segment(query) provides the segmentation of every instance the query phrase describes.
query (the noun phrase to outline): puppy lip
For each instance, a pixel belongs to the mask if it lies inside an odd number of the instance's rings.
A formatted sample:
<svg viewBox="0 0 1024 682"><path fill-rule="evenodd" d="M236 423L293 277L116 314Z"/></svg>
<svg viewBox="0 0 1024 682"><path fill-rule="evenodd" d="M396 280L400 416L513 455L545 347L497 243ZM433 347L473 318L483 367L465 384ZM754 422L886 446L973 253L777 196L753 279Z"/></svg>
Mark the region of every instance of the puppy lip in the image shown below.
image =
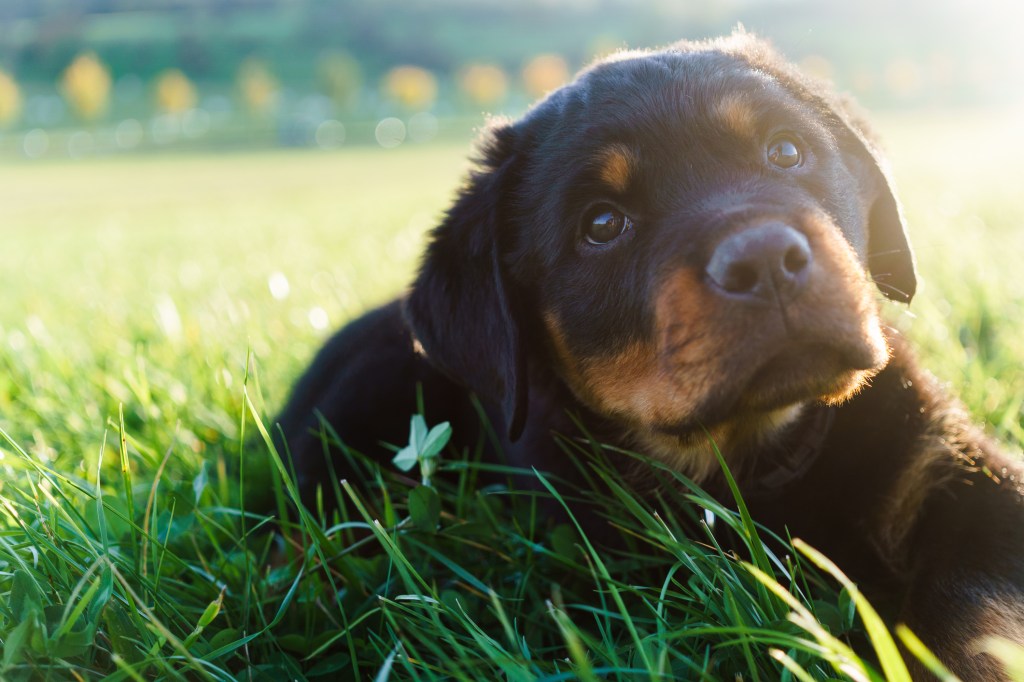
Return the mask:
<svg viewBox="0 0 1024 682"><path fill-rule="evenodd" d="M830 402L836 395L847 395L864 379L880 369L884 363L877 362L872 351L868 347L846 346L822 340L789 341L768 355L768 359L760 363L752 363L748 374L735 377L734 383L722 384L726 388L678 423L654 425L655 429L668 435L689 436L700 430L701 426L709 427L744 415L765 414L792 404L820 401Z"/></svg>
<svg viewBox="0 0 1024 682"><path fill-rule="evenodd" d="M861 369L862 362L849 362L842 351L825 343L815 342L793 344L780 351L758 366L747 383L744 393L763 387L807 383L816 384L823 378L850 370Z"/></svg>
<svg viewBox="0 0 1024 682"><path fill-rule="evenodd" d="M834 357L838 366L851 370L876 370L882 367L886 358L870 340L843 334L841 338L820 338L814 335L804 337L798 337L788 343L765 364L770 364L777 361L785 362L788 356L802 362L822 357Z"/></svg>
<svg viewBox="0 0 1024 682"><path fill-rule="evenodd" d="M789 343L758 366L738 392L737 406L749 408L771 408L797 400L825 399L837 393L844 393L846 388L857 383L860 377L880 370L885 363L885 356L869 343L839 343L814 339Z"/></svg>
<svg viewBox="0 0 1024 682"><path fill-rule="evenodd" d="M771 411L796 402L815 401L829 401L852 392L861 381L881 369L886 362L869 343L839 343L817 339L809 339L801 341L791 341L768 353L765 361L752 364L747 376L741 376L711 404L706 404L700 414L710 423L715 423L719 416Z"/></svg>

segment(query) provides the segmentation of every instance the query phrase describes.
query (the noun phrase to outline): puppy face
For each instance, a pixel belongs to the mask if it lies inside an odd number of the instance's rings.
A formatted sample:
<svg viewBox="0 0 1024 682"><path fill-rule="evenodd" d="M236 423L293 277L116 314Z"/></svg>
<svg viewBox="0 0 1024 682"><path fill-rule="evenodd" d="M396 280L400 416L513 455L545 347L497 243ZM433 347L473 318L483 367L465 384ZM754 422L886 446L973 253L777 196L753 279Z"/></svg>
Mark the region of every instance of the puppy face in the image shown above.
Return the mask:
<svg viewBox="0 0 1024 682"><path fill-rule="evenodd" d="M436 364L478 391L505 401L513 432L526 407L527 363L551 368L583 404L631 434L639 445L699 476L717 465L707 451L707 428L723 451L742 449L790 421L808 401L842 401L885 364L888 354L877 312L873 279L892 297L908 300L914 287L913 268L895 200L871 145L840 109L749 37L738 36L716 43L678 46L663 52L624 54L595 66L536 106L522 121L496 131L484 164L436 234L408 305L413 329ZM463 305L477 314L469 329L444 329L428 318L444 313L464 322ZM475 332L478 337L456 342L454 335Z"/></svg>

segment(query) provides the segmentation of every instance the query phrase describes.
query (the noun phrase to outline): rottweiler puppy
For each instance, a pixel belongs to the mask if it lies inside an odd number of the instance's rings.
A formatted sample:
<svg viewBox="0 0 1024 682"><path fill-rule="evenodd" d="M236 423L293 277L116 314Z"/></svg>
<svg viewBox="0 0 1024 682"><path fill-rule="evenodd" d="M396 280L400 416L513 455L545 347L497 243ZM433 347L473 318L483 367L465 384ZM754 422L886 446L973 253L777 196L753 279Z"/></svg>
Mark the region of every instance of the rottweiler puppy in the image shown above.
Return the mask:
<svg viewBox="0 0 1024 682"><path fill-rule="evenodd" d="M715 490L721 475L710 441L722 451L757 520L822 549L873 595L891 600L899 614L960 676L987 681L1003 675L993 659L977 652L977 638L993 633L1024 644L1024 515L1021 465L994 446L914 362L910 349L880 318L878 294L908 304L916 290L915 268L899 206L884 162L864 123L827 87L802 75L757 38L740 34L709 42L681 43L660 51L619 53L593 65L514 122L498 122L487 131L479 163L431 240L409 294L351 323L329 341L298 384L279 421L304 494L327 482L321 419L350 447L386 462L392 457L380 442L404 443L420 385L430 421L450 420L455 433L474 443L481 425L470 395L479 396L500 436L500 449L509 464L557 471L565 458L551 433L575 434L571 414L603 441L655 457Z"/></svg>

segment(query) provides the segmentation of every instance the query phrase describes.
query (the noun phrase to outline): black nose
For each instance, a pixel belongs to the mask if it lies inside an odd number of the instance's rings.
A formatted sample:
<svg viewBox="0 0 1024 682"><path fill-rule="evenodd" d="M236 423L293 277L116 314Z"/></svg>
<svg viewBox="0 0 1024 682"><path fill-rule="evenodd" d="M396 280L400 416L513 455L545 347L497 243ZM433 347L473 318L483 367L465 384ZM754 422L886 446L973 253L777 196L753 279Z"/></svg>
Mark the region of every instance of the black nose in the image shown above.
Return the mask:
<svg viewBox="0 0 1024 682"><path fill-rule="evenodd" d="M773 222L746 229L730 236L716 247L706 268L706 274L715 287L733 296L748 299L768 299L792 297L806 284L813 258L807 238L799 231L785 224Z"/></svg>

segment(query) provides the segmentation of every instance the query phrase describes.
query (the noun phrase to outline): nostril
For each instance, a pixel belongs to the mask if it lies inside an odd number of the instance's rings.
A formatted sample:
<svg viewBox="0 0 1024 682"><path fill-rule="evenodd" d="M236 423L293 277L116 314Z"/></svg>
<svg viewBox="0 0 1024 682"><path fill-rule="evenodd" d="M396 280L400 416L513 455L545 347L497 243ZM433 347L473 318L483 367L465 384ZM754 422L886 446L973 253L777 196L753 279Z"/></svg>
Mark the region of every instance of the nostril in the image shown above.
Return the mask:
<svg viewBox="0 0 1024 682"><path fill-rule="evenodd" d="M806 245L802 243L795 243L786 252L783 259L783 268L785 273L789 275L797 275L807 268L810 263L810 253Z"/></svg>
<svg viewBox="0 0 1024 682"><path fill-rule="evenodd" d="M758 286L760 279L757 268L749 263L741 262L732 264L725 273L720 284L723 289L731 293L743 293L752 291Z"/></svg>

